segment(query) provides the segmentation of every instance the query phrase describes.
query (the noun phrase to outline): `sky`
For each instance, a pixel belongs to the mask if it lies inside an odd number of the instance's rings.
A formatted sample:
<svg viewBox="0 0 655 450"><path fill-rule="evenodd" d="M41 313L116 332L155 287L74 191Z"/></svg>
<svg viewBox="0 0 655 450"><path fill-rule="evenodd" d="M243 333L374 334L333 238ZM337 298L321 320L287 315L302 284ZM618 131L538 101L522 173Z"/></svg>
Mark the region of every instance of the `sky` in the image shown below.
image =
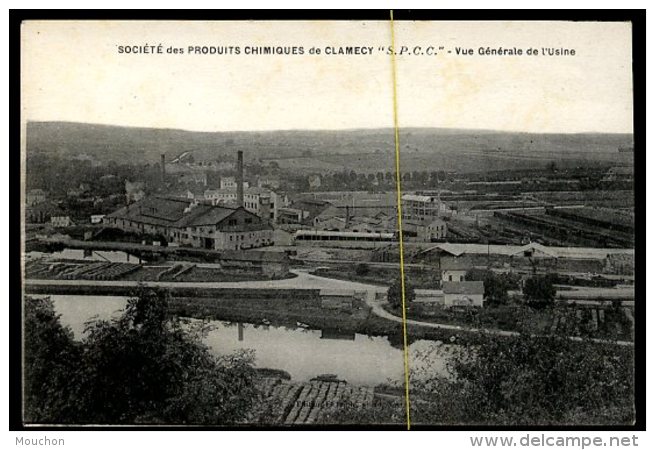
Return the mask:
<svg viewBox="0 0 655 450"><path fill-rule="evenodd" d="M391 45L391 22L76 22L24 22L22 33L22 121L65 121L206 131L301 129L343 129L393 127L393 57L377 49ZM632 133L631 29L628 23L518 22L394 22L395 47L445 48L436 55L400 55L396 57L397 106L399 127L435 127L555 133L600 132ZM502 48L575 48L576 56L479 56L479 48ZM246 46L303 46L304 55L245 55ZM188 46L240 47L239 55L188 54ZM374 47L373 55L327 55L324 49L349 46ZM119 54L119 46L161 45L165 54ZM475 55L455 55L456 47L473 49ZM185 54L166 54L168 47L184 48ZM313 46L322 50L320 55L308 53Z"/></svg>

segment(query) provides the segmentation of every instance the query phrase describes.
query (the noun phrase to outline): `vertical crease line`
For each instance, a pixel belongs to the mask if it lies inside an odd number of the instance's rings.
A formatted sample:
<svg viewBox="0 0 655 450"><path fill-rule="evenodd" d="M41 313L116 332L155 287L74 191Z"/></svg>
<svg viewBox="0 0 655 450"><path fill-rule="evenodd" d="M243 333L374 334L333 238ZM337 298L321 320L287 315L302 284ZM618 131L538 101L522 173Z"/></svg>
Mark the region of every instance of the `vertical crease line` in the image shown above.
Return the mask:
<svg viewBox="0 0 655 450"><path fill-rule="evenodd" d="M392 73L393 95L393 109L395 152L396 182L397 217L400 267L402 320L405 385L405 398L407 430L411 430L409 387L409 360L407 336L406 299L405 290L404 257L402 219L400 161L399 129L398 120L397 90L396 67L393 10L390 10L391 46Z"/></svg>

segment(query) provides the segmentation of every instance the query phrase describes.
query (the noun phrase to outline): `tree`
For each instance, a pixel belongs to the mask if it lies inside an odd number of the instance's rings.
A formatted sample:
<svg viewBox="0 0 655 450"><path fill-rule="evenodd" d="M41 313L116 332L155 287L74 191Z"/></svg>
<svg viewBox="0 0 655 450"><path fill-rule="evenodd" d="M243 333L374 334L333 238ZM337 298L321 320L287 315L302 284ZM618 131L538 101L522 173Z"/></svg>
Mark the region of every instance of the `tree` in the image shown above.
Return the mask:
<svg viewBox="0 0 655 450"><path fill-rule="evenodd" d="M556 290L550 277L546 276L534 276L527 279L523 287L523 293L525 301L527 305L536 309L541 309L553 305L556 293Z"/></svg>
<svg viewBox="0 0 655 450"><path fill-rule="evenodd" d="M25 299L24 320L24 420L29 423L73 422L80 417L77 412L75 379L72 375L78 372L81 353L81 347L74 343L72 330L62 326L51 300L47 298L27 298Z"/></svg>
<svg viewBox="0 0 655 450"><path fill-rule="evenodd" d="M402 293L401 280L397 279L389 288L387 292L387 300L391 307L396 308L400 308L402 305ZM416 296L414 288L408 282L405 278L405 300L406 306L414 300Z"/></svg>
<svg viewBox="0 0 655 450"><path fill-rule="evenodd" d="M370 270L368 265L364 263L360 263L356 265L355 269L355 273L360 276L364 276L368 274Z"/></svg>
<svg viewBox="0 0 655 450"><path fill-rule="evenodd" d="M468 281L484 281L484 290L485 306L497 306L507 304L508 298L509 283L504 274L498 275L489 270L471 269L465 274L465 279Z"/></svg>
<svg viewBox="0 0 655 450"><path fill-rule="evenodd" d="M416 422L443 423L483 423L497 425L533 425L556 424L631 423L634 418L634 351L609 343L601 344L587 340L580 342L574 341L565 336L538 336L523 334L510 338L488 335L481 336L481 342L462 344L455 350L449 349L448 379L424 378L424 382L414 378L413 392L427 400L423 405L413 402L417 410L413 417Z"/></svg>
<svg viewBox="0 0 655 450"><path fill-rule="evenodd" d="M219 424L234 423L243 419L252 405L257 393L255 386L251 355L240 353L220 357L214 356L200 340L204 331L203 327L190 328L179 319L168 315L166 294L162 291L141 289L129 300L124 313L120 318L88 322L83 341L76 343L57 321L53 321L52 303L42 305L30 299L26 300L26 309L35 308L46 312L26 315L26 322L30 328L51 330L40 338L38 332L26 336L26 352L47 344L43 339L48 335L61 336L56 348L64 349L50 355L38 352L33 354L40 360L34 366L54 367L56 375L65 369L66 382L73 388L62 387L57 377L53 382L40 376L34 370L26 371L26 385L33 386L38 382L43 383L36 394L26 398L30 410L41 412L51 392L63 397L52 407L44 411L49 414L31 415L37 422L124 424L147 423L186 424Z"/></svg>
<svg viewBox="0 0 655 450"><path fill-rule="evenodd" d="M574 341L565 336L537 336L526 334L507 338L483 333L472 340L468 339L447 345L437 344L416 349L412 359L421 363L410 366L411 417L414 424L434 425L438 424L510 426L577 425L610 425L631 424L634 420L634 349L607 343L601 344L590 340ZM323 418L325 423L355 423L359 424L402 423L404 418L402 395L376 399L372 406L363 410L351 404L345 404L327 418ZM403 385L401 381L394 388L402 393Z"/></svg>

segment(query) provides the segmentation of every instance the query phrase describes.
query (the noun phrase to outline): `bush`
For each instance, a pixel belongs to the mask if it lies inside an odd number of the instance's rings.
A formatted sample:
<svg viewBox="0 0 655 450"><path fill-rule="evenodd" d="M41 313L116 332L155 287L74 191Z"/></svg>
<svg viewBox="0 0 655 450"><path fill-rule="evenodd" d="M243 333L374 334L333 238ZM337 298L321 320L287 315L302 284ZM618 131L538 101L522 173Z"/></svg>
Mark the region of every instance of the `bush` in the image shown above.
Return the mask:
<svg viewBox="0 0 655 450"><path fill-rule="evenodd" d="M369 274L370 270L368 265L364 263L360 263L356 265L355 271L356 275L363 276L364 276Z"/></svg>
<svg viewBox="0 0 655 450"><path fill-rule="evenodd" d="M564 336L536 336L524 334L514 338L487 336L485 344L461 347L448 364L453 381L434 393L429 383L422 386L430 393L446 395L441 404L432 402L415 420L428 420L438 413L438 408L457 403L457 407L448 408L456 415L450 419L470 423L490 423L496 425L543 425L557 423L569 423L574 417L577 425L596 423L627 424L634 419L634 353L631 349L609 344L600 344L589 341L575 342ZM616 415L608 418L605 413L611 409Z"/></svg>
<svg viewBox="0 0 655 450"><path fill-rule="evenodd" d="M525 334L511 338L483 334L477 342L458 342L457 346L445 345L417 350L413 358L421 363L410 368L411 422L418 425L521 426L528 427L554 425L631 425L634 420L634 348L607 344L600 344L587 340L577 342L562 336L537 336ZM393 417L396 422L402 422L404 415L401 408L389 409L375 405L365 410L341 412L332 419L338 423L389 423ZM446 374L436 368L446 360ZM435 367L428 365L431 360Z"/></svg>
<svg viewBox="0 0 655 450"><path fill-rule="evenodd" d="M51 300L47 298L31 298L27 297L25 301L24 320L24 420L29 423L50 423L73 422L79 418L74 381L71 375L79 372L82 348L73 341L73 332L68 328L62 327Z"/></svg>
<svg viewBox="0 0 655 450"><path fill-rule="evenodd" d="M387 292L387 299L390 306L394 308L400 308L402 305L402 291L401 280L397 279L389 288ZM407 307L416 297L415 290L406 279L405 282L405 301Z"/></svg>
<svg viewBox="0 0 655 450"><path fill-rule="evenodd" d="M553 305L556 293L556 290L550 277L546 276L535 276L526 280L523 288L523 292L526 305L536 309L542 309Z"/></svg>
<svg viewBox="0 0 655 450"><path fill-rule="evenodd" d="M498 275L489 270L472 269L466 272L465 279L468 281L484 281L484 292L485 306L498 306L507 304L508 300L508 291L511 285L511 280L504 274Z"/></svg>
<svg viewBox="0 0 655 450"><path fill-rule="evenodd" d="M124 314L119 318L108 321L96 321L87 323L86 336L81 342L74 342L70 331L62 327L50 300L25 299L26 329L25 344L26 362L25 383L26 387L25 416L27 422L42 423L89 423L112 424L156 423L165 424L226 424L238 422L244 418L256 397L251 354L238 353L221 357L214 356L200 340L204 330L186 331L180 321L167 313L167 296L159 290L140 290L135 298L129 300Z"/></svg>

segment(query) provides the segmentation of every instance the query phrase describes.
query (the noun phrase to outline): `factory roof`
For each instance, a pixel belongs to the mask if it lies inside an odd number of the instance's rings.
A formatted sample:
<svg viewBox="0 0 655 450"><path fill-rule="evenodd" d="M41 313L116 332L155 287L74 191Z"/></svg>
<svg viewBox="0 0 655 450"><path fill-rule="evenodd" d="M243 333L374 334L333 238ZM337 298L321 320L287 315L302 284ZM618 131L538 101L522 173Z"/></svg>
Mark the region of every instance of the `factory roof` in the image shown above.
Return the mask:
<svg viewBox="0 0 655 450"><path fill-rule="evenodd" d="M474 281L452 282L444 281L442 285L444 294L457 294L480 295L484 295L484 283L481 281Z"/></svg>
<svg viewBox="0 0 655 450"><path fill-rule="evenodd" d="M579 247L551 247L536 243L532 243L525 245L495 245L460 243L439 243L422 251L421 253L426 253L434 251L442 251L450 254L454 256L459 256L465 254L486 254L508 256L526 256L529 254L533 257L567 258L576 259L603 259L612 254L634 254L634 249L601 248Z"/></svg>
<svg viewBox="0 0 655 450"><path fill-rule="evenodd" d="M229 188L208 189L204 191L205 196L219 195L224 194L228 195L232 194L236 194L238 188L234 187L227 187ZM244 194L253 195L269 195L273 192L270 189L258 187L245 187L244 190Z"/></svg>
<svg viewBox="0 0 655 450"><path fill-rule="evenodd" d="M434 197L423 195L406 194L402 196L402 200L410 201L429 202L433 201Z"/></svg>
<svg viewBox="0 0 655 450"><path fill-rule="evenodd" d="M441 257L440 264L441 270L466 270L470 269L474 267L474 265L470 258L466 256L459 257Z"/></svg>
<svg viewBox="0 0 655 450"><path fill-rule="evenodd" d="M180 228L186 227L218 224L242 208L233 208L222 206L214 206L206 204L195 204L186 199L154 196L145 198L126 207L120 209L108 215L109 218L124 218L139 223L160 226L166 226ZM243 209L248 214L255 215Z"/></svg>
<svg viewBox="0 0 655 450"><path fill-rule="evenodd" d="M343 231L335 231L313 230L297 230L295 234L297 236L319 236L350 237L354 238L359 237L379 237L392 238L396 235L394 233L374 232L365 232Z"/></svg>

